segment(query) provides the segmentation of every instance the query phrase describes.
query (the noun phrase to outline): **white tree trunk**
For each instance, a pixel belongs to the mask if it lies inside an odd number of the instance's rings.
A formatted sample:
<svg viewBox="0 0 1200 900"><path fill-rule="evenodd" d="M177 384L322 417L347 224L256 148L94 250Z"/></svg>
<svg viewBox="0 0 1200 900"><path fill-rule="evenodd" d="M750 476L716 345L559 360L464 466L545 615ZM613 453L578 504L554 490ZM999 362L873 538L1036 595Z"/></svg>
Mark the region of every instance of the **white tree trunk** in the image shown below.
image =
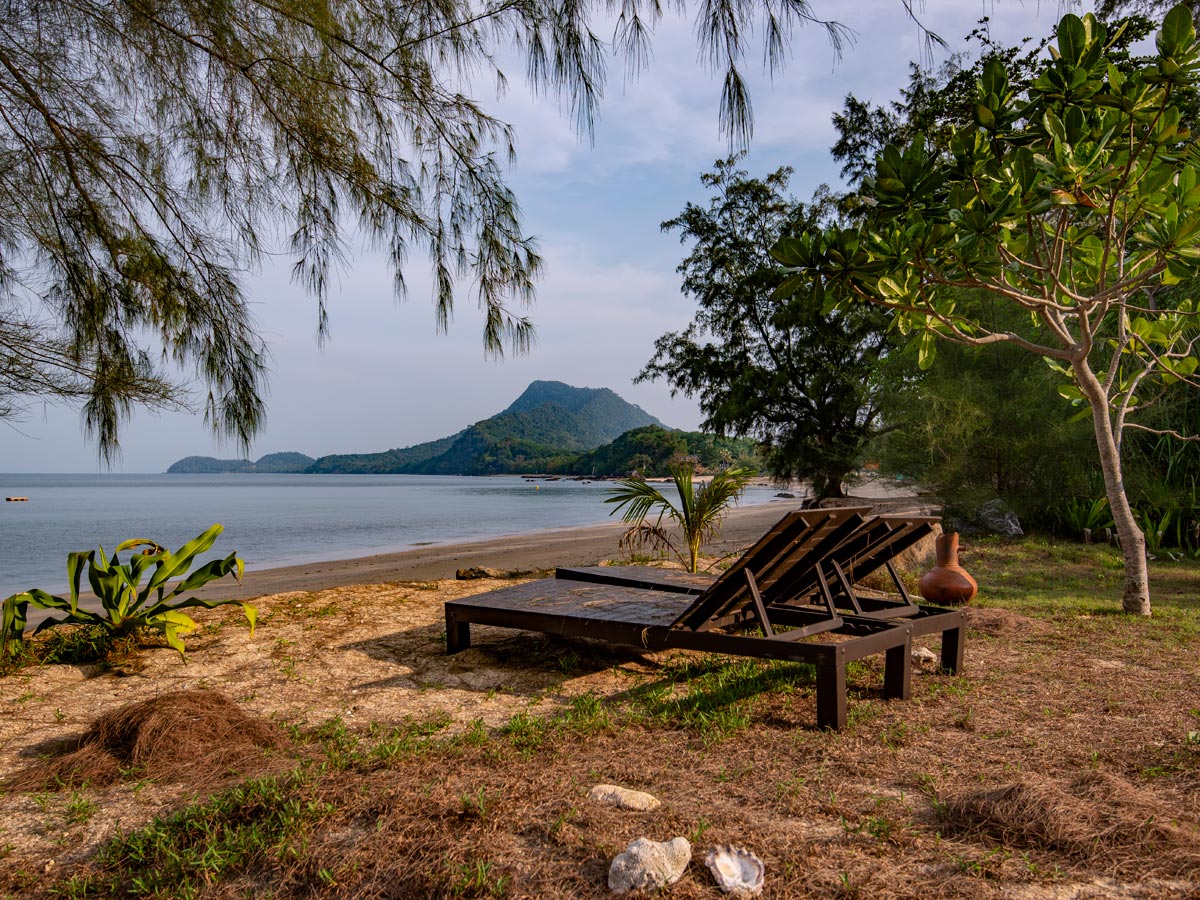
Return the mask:
<svg viewBox="0 0 1200 900"><path fill-rule="evenodd" d="M1137 523L1125 491L1120 452L1110 417L1109 399L1102 384L1084 361L1073 366L1080 389L1091 405L1095 436L1110 509L1124 558L1125 571L1124 578L1123 609L1128 613L1144 616L1151 616L1148 567L1144 536Z"/></svg>

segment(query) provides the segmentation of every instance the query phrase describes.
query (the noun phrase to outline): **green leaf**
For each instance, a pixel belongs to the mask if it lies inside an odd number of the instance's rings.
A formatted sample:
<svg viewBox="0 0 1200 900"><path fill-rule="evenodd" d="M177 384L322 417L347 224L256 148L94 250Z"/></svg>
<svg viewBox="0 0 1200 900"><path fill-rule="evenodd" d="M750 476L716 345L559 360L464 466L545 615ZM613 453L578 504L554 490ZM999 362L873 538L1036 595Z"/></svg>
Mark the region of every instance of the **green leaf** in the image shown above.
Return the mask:
<svg viewBox="0 0 1200 900"><path fill-rule="evenodd" d="M1047 109L1043 116L1042 122L1047 132L1057 143L1062 144L1067 143L1067 136L1063 123L1055 113L1053 109Z"/></svg>
<svg viewBox="0 0 1200 900"><path fill-rule="evenodd" d="M803 244L800 239L793 237L783 237L769 250L771 256L784 266L794 267L802 265L805 260L805 256L802 252Z"/></svg>
<svg viewBox="0 0 1200 900"><path fill-rule="evenodd" d="M91 563L94 558L94 551L85 552L73 552L68 554L67 564L68 580L70 588L70 609L73 614L78 608L79 589L82 575L85 565Z"/></svg>
<svg viewBox="0 0 1200 900"><path fill-rule="evenodd" d="M241 572L240 567L242 560L238 559L234 553L223 559L212 561L191 572L171 593L172 596L196 590L208 583L226 576L236 570L240 581Z"/></svg>
<svg viewBox="0 0 1200 900"><path fill-rule="evenodd" d="M1057 29L1058 49L1063 61L1073 66L1079 63L1087 43L1087 31L1082 20L1073 14L1068 14L1061 19Z"/></svg>
<svg viewBox="0 0 1200 900"><path fill-rule="evenodd" d="M151 578L147 586L147 590L160 588L169 580L183 574L190 567L194 557L208 550L223 531L223 526L215 523L203 533L177 550L174 554L163 552L164 562Z"/></svg>
<svg viewBox="0 0 1200 900"><path fill-rule="evenodd" d="M121 543L116 547L114 552L118 553L141 546L150 546L156 548L160 547L155 541L145 538L129 539Z"/></svg>
<svg viewBox="0 0 1200 900"><path fill-rule="evenodd" d="M1194 40L1195 30L1191 12L1187 6L1180 4L1173 7L1167 14L1163 21L1163 25L1156 42L1159 53L1165 57L1173 57L1188 46Z"/></svg>
<svg viewBox="0 0 1200 900"><path fill-rule="evenodd" d="M6 656L10 643L22 640L27 621L27 612L31 597L28 592L14 595L5 599L0 607L0 658Z"/></svg>
<svg viewBox="0 0 1200 900"><path fill-rule="evenodd" d="M771 299L775 301L780 301L789 299L802 289L808 286L812 279L806 274L795 274L789 276L779 285L774 290L771 295Z"/></svg>
<svg viewBox="0 0 1200 900"><path fill-rule="evenodd" d="M986 95L994 95L1002 100L1008 91L1008 74L1002 61L997 57L993 56L987 60L984 66L981 79L982 92Z"/></svg>
<svg viewBox="0 0 1200 900"><path fill-rule="evenodd" d="M927 370L932 366L936 356L936 336L932 330L926 330L918 337L918 367L922 370Z"/></svg>
<svg viewBox="0 0 1200 900"><path fill-rule="evenodd" d="M890 276L882 276L878 280L877 284L879 293L886 298L894 298L898 299L908 296L910 292L906 285L902 284Z"/></svg>
<svg viewBox="0 0 1200 900"><path fill-rule="evenodd" d="M168 644L179 653L181 658L185 658L185 648L180 636L196 630L197 625L189 616L176 610L172 610L160 614L152 624L162 632Z"/></svg>

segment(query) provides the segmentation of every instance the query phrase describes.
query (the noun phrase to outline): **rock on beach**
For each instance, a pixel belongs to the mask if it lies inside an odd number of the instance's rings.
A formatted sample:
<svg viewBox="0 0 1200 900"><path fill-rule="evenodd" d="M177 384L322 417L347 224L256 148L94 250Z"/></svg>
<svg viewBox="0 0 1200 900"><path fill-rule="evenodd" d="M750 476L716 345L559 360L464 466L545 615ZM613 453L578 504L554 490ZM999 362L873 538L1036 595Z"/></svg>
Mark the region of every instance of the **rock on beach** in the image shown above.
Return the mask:
<svg viewBox="0 0 1200 900"><path fill-rule="evenodd" d="M661 805L660 801L651 794L608 784L598 784L591 789L588 795L590 801L603 805L631 811L648 811L656 809Z"/></svg>
<svg viewBox="0 0 1200 900"><path fill-rule="evenodd" d="M654 891L678 881L682 876L690 861L692 849L687 839L681 836L666 842L658 842L643 838L639 838L630 843L624 852L615 857L610 867L608 879L609 890L617 894L623 894L636 889Z"/></svg>

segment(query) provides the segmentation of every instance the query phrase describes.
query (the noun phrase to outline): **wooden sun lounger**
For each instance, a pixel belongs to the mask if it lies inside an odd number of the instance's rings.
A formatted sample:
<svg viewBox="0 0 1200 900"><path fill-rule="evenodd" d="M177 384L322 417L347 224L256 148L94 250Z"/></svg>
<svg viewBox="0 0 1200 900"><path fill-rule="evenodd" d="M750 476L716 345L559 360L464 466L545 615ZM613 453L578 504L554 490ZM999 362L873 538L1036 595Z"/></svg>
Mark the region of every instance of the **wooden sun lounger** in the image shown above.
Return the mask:
<svg viewBox="0 0 1200 900"><path fill-rule="evenodd" d="M777 592L766 598L768 604L797 605L818 591L828 591L826 603L853 617L901 621L911 624L914 637L942 633L940 668L949 673L957 674L963 666L966 611L961 609L952 609L916 603L910 596L892 563L897 556L931 533L939 519L933 517L877 516L866 520L822 561L822 566L830 570L824 580L817 574L794 569L777 587ZM857 592L854 586L881 569L886 571L900 600Z"/></svg>
<svg viewBox="0 0 1200 900"><path fill-rule="evenodd" d="M942 633L941 668L953 675L962 669L964 655L965 611L914 603L891 562L895 557L931 532L937 518L888 516L863 518L859 508L831 523L824 516L835 511L805 511L788 514L808 523L813 532L827 537L779 557L758 581L767 619L773 620L779 608L811 608L816 604L842 619L900 620L912 626L913 636ZM619 584L642 588L697 594L713 583L711 577L652 567L574 567L555 570L561 579ZM889 574L901 600L861 594L853 588L857 582L882 568ZM755 553L753 547L739 564ZM769 562L760 553L757 563Z"/></svg>
<svg viewBox="0 0 1200 900"><path fill-rule="evenodd" d="M561 578L544 579L446 603L447 647L451 654L470 647L470 625L477 624L530 630L554 635L590 638L656 650L679 648L816 664L817 673L817 725L840 730L846 724L846 670L849 663L880 652L885 654L884 695L889 698L909 698L912 627L906 623L843 617L830 604L801 606L774 605L768 610L754 572L763 572L765 588L773 586L793 565L808 565L862 525L862 510L845 509L789 514L757 542L736 564L704 587L698 581L640 585ZM761 635L743 633L748 629L761 630Z"/></svg>

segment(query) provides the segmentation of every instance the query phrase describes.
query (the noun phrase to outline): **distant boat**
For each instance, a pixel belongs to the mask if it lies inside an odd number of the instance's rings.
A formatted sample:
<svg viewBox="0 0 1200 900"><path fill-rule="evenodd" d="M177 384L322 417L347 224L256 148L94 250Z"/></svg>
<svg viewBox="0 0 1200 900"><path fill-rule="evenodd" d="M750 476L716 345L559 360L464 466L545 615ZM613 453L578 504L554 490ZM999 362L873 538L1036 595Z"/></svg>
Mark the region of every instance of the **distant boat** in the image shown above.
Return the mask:
<svg viewBox="0 0 1200 900"><path fill-rule="evenodd" d="M5 498L6 502L23 502L28 501L29 498L25 496L10 496Z"/></svg>

